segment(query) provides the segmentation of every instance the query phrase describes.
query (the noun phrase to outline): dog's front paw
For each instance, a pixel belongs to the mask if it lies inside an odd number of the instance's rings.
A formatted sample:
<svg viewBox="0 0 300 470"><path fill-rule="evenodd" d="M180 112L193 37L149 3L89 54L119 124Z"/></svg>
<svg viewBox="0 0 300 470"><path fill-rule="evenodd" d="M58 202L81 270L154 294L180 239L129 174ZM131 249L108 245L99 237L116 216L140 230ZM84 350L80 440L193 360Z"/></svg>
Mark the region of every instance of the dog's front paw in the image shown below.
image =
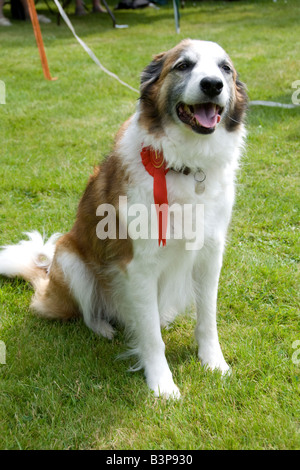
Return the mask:
<svg viewBox="0 0 300 470"><path fill-rule="evenodd" d="M149 383L148 384L150 388L154 393L155 398L156 397L162 397L168 399L179 399L181 395L179 389L175 384L172 378L173 377L169 378L164 378L160 380L157 384Z"/></svg>
<svg viewBox="0 0 300 470"><path fill-rule="evenodd" d="M114 328L108 322L104 320L101 320L97 322L93 328L93 331L100 336L102 336L110 340L112 340L114 336L115 332Z"/></svg>
<svg viewBox="0 0 300 470"><path fill-rule="evenodd" d="M201 363L204 368L212 370L219 370L222 374L223 375L230 373L230 368L229 366L226 362L221 351L222 350L217 350L210 354L207 354L207 352L203 352L199 351L198 356Z"/></svg>

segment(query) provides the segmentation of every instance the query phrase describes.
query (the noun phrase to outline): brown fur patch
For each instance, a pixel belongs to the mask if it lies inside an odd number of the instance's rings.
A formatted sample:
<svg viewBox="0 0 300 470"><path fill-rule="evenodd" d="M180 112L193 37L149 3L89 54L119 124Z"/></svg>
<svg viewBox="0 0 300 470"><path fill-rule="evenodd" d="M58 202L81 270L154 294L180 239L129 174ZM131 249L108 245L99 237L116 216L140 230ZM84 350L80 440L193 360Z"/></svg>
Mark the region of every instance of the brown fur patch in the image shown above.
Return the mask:
<svg viewBox="0 0 300 470"><path fill-rule="evenodd" d="M39 315L51 319L68 320L75 317L75 318L80 316L79 310L75 302L72 298L69 292L69 288L64 279L63 273L60 268L54 261L49 277L47 279L41 278L37 279L34 284L36 291L32 301L31 306Z"/></svg>
<svg viewBox="0 0 300 470"><path fill-rule="evenodd" d="M119 240L117 231L117 239L111 239L101 240L97 237L96 228L100 218L96 216L97 207L102 203L110 204L118 209L119 196L127 193L127 178L125 169L119 157L115 155L110 155L101 166L95 168L79 204L76 220L74 225L70 232L60 238L57 243L55 254L51 267L50 273L48 278L43 277L37 278L33 282L36 292L32 302L32 307L41 315L46 317L66 320L80 315L77 305L70 293L70 288L66 282L61 268L55 259L62 253L67 252L76 254L94 274L99 282L99 287L105 296L105 291L109 290L110 278L111 274L108 269L112 263L125 271L127 263L133 258L133 248L130 238Z"/></svg>
<svg viewBox="0 0 300 470"><path fill-rule="evenodd" d="M246 90L246 86L239 80L236 72L234 72L234 97L232 105L226 117L225 124L226 130L229 132L235 131L243 123L248 106L248 99Z"/></svg>
<svg viewBox="0 0 300 470"><path fill-rule="evenodd" d="M118 204L120 195L126 196L128 178L124 167L119 157L115 155L110 155L101 166L90 178L88 184L79 204L76 221L70 233L70 235L83 261L89 264L95 264L100 267L104 267L109 263L113 262L125 269L127 263L132 259L133 255L132 243L130 239L119 239L118 222ZM96 228L100 220L95 214L99 205L104 203L114 206L117 210L116 239L109 239L101 240L97 237Z"/></svg>
<svg viewBox="0 0 300 470"><path fill-rule="evenodd" d="M139 122L149 133L158 135L159 136L163 135L163 125L165 105L164 98L161 96L162 84L172 67L183 51L189 44L190 40L184 40L174 48L167 52L163 52L155 56L152 61L144 70L141 77L141 94L140 98L141 114Z"/></svg>

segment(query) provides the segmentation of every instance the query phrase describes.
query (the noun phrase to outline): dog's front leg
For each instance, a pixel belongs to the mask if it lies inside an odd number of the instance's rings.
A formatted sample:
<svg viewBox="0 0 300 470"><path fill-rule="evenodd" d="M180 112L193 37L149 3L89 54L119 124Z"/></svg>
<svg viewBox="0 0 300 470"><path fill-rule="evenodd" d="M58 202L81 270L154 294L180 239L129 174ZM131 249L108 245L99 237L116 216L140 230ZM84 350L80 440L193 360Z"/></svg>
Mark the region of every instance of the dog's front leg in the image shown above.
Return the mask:
<svg viewBox="0 0 300 470"><path fill-rule="evenodd" d="M147 383L150 389L154 391L154 396L162 396L166 398L180 398L180 393L178 388L175 384L165 356L165 345L162 338L160 326L160 320L157 299L157 277L145 274L146 269L144 264L142 269L129 269L128 276L125 283L124 297L122 298L123 308L122 308L126 326L132 338L133 352L139 357L139 366L143 368L145 373Z"/></svg>
<svg viewBox="0 0 300 470"><path fill-rule="evenodd" d="M219 277L222 264L222 247L213 244L209 247L205 246L201 251L194 269L194 277L196 293L197 321L195 334L198 345L198 356L203 366L213 370L218 368L224 374L229 371L229 367L224 359L219 342L217 328L216 314L218 285Z"/></svg>

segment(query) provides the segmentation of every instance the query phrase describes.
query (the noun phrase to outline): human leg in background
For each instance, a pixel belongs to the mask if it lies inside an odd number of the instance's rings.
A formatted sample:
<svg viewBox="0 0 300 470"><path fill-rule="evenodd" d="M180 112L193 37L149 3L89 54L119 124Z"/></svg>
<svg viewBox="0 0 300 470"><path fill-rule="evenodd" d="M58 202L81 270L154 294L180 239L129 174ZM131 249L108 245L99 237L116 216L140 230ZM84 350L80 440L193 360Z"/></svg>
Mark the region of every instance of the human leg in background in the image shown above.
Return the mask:
<svg viewBox="0 0 300 470"><path fill-rule="evenodd" d="M11 26L11 22L5 17L3 12L4 0L0 0L0 26Z"/></svg>
<svg viewBox="0 0 300 470"><path fill-rule="evenodd" d="M84 7L84 4L83 0L75 0L75 14L79 16L83 16L87 14L87 13ZM93 13L106 13L106 9L102 6L101 1L102 0L93 0Z"/></svg>

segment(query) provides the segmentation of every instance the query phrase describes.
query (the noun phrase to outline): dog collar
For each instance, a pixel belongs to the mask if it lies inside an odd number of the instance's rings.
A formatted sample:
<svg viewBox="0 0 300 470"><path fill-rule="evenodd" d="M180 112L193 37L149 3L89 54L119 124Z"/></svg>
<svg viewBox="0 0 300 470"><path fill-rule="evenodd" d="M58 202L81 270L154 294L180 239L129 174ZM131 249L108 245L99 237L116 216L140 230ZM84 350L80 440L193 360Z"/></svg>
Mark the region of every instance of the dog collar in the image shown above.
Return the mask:
<svg viewBox="0 0 300 470"><path fill-rule="evenodd" d="M175 171L173 172L181 173L187 176L188 175L193 171L188 167L184 166L179 169L176 169L172 167L170 167L170 170Z"/></svg>
<svg viewBox="0 0 300 470"><path fill-rule="evenodd" d="M153 178L153 190L154 202L156 207L158 222L158 244L166 245L167 220L168 210L168 203L166 179L165 176L169 170L167 169L163 154L161 151L156 150L151 147L143 147L141 151L141 156L142 162L146 170Z"/></svg>
<svg viewBox="0 0 300 470"><path fill-rule="evenodd" d="M192 173L194 174L195 186L195 192L198 194L202 194L205 190L205 185L206 175L202 169L198 169L197 171L193 173L192 170L188 167L184 166L182 168L178 169L173 168L169 168L169 170L186 175L186 176Z"/></svg>

